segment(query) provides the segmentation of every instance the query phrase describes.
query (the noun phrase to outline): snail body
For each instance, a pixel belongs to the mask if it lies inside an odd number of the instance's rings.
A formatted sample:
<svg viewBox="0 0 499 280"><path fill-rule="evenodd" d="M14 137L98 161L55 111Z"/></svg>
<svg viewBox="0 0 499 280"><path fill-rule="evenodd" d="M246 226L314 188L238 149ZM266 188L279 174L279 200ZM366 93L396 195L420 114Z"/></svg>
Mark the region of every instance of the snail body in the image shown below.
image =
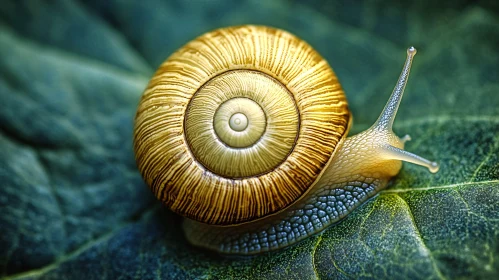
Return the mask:
<svg viewBox="0 0 499 280"><path fill-rule="evenodd" d="M137 163L143 177L157 197L172 210L186 217L183 226L187 238L192 244L225 253L252 254L283 248L320 231L343 218L364 201L385 187L390 179L398 173L404 160L427 167L433 173L439 169L437 164L403 150L407 136L400 138L393 133L392 126L408 77L412 60L417 51L412 47L408 49L406 62L393 93L379 118L371 128L352 137L346 138L351 122L351 116L344 93L334 73L325 60L305 42L284 31L264 26L242 26L219 29L201 36L177 51L159 67L144 93L138 108L135 122L134 145Z"/></svg>

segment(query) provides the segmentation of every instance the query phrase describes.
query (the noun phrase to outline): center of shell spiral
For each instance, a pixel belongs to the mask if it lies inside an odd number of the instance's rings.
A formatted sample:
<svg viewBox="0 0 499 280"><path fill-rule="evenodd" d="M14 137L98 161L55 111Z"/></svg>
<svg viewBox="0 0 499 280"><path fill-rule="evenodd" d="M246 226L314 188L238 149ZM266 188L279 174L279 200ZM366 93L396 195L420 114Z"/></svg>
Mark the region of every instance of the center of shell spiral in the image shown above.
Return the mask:
<svg viewBox="0 0 499 280"><path fill-rule="evenodd" d="M261 72L246 70L232 70L219 75L211 79L200 88L193 97L188 105L185 123L186 139L192 152L200 164L213 173L229 178L243 178L268 173L285 161L295 144L299 129L299 116L295 102L286 87L270 76Z"/></svg>
<svg viewBox="0 0 499 280"><path fill-rule="evenodd" d="M258 141L265 131L267 122L265 113L258 103L245 97L236 97L228 100L222 104L217 109L213 118L213 124L216 136L226 145L233 148L245 148L254 145Z"/></svg>
<svg viewBox="0 0 499 280"><path fill-rule="evenodd" d="M229 121L229 125L233 130L238 131L238 132L243 131L247 128L248 124L248 119L245 114L239 113L235 113L237 114L232 115Z"/></svg>

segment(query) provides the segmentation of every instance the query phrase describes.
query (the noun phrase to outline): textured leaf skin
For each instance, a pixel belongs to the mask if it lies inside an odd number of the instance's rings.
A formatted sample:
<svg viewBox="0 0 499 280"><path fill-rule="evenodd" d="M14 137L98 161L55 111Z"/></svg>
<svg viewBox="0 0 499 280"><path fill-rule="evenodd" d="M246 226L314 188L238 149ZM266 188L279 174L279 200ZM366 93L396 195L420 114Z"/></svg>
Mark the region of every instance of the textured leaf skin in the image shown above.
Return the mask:
<svg viewBox="0 0 499 280"><path fill-rule="evenodd" d="M408 6L405 2L339 1L201 1L195 5L188 1L12 1L2 1L0 9L0 277L16 279L158 279L162 278L189 279L255 278L266 279L410 279L496 279L499 274L499 51L499 9L494 1L467 2L463 1L422 1ZM185 240L180 229L181 218L160 207L143 182L135 166L131 140L134 112L142 91L155 68L176 49L196 36L218 27L247 23L264 24L286 29L307 41L329 61L343 84L355 119L353 133L363 130L376 119L392 89L404 60L406 47L413 44L419 50L395 126L398 135L410 134L413 139L405 148L441 163L440 172L434 175L421 168L406 163L389 188L362 205L344 220L321 233L287 249L251 257L222 256L190 246Z"/></svg>

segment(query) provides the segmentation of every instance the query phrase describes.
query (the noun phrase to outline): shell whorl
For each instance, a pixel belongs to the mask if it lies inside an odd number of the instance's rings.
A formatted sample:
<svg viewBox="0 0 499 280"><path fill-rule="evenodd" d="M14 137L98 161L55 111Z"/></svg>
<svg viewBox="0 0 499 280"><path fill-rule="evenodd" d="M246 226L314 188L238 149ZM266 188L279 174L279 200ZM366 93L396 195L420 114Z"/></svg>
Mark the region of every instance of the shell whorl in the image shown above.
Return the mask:
<svg viewBox="0 0 499 280"><path fill-rule="evenodd" d="M287 158L295 144L299 127L299 115L292 96L281 83L265 74L255 71L238 70L226 72L210 80L192 98L187 110L185 124L186 140L193 154L205 168L218 175L228 178L244 178L261 175L275 169L279 165ZM248 125L244 130L238 131L231 127L230 119L234 116L237 121L237 114L240 122L242 118L247 120Z"/></svg>
<svg viewBox="0 0 499 280"><path fill-rule="evenodd" d="M326 61L305 42L282 30L258 26L242 26L219 29L205 34L182 47L161 65L144 92L136 114L134 144L137 164L145 180L157 197L175 212L204 223L223 225L247 222L282 210L298 199L314 184L329 161L337 144L347 131L350 116L344 94L336 77Z"/></svg>

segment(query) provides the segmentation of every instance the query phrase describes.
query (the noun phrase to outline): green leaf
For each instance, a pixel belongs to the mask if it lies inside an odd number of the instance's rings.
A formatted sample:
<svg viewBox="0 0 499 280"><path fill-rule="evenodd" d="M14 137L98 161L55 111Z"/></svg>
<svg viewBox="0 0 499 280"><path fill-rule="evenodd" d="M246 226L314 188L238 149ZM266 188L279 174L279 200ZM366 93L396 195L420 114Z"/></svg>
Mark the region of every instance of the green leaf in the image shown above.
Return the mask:
<svg viewBox="0 0 499 280"><path fill-rule="evenodd" d="M0 277L38 279L197 278L328 279L373 278L406 279L469 278L490 279L499 276L499 78L499 21L497 4L485 1L419 2L409 7L404 2L340 1L227 1L18 1L2 1L0 11ZM407 163L388 188L358 208L344 220L321 233L286 249L250 257L223 256L193 247L187 243L180 228L181 218L162 208L144 184L135 166L132 147L133 117L142 91L156 67L176 49L200 34L219 27L246 23L265 24L285 29L308 41L328 60L341 80L355 118L354 133L366 128L375 120L391 92L405 58L405 49L412 44L419 50L395 126L398 135L410 134L414 140L405 146L408 150L439 162L442 166L436 175L422 168Z"/></svg>

